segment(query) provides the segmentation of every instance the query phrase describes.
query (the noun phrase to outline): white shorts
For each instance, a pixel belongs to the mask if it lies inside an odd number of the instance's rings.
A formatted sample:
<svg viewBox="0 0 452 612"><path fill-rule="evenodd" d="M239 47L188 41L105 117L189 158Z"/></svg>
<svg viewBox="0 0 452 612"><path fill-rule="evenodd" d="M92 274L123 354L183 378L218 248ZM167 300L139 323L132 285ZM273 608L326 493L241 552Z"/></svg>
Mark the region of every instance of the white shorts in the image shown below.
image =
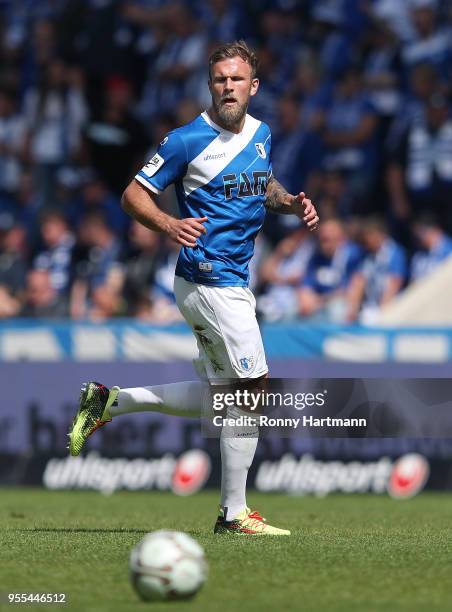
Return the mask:
<svg viewBox="0 0 452 612"><path fill-rule="evenodd" d="M197 372L201 377L212 382L236 378L252 379L262 377L268 372L262 340L255 313L256 302L251 290L243 287L214 287L191 283L181 277L175 276L174 291L177 304L183 316L192 329L197 341L200 358L194 361Z"/></svg>

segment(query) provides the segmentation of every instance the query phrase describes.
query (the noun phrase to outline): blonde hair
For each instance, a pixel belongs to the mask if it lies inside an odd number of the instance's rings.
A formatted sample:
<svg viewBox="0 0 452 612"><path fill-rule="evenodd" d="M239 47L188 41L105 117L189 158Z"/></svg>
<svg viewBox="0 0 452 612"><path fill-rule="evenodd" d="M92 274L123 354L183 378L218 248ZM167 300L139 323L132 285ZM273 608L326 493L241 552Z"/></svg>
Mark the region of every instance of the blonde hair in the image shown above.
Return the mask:
<svg viewBox="0 0 452 612"><path fill-rule="evenodd" d="M255 78L257 73L258 61L257 57L244 40L240 40L225 44L217 48L211 55L209 59L209 78L211 78L211 67L218 62L228 58L239 57L251 66L251 79Z"/></svg>

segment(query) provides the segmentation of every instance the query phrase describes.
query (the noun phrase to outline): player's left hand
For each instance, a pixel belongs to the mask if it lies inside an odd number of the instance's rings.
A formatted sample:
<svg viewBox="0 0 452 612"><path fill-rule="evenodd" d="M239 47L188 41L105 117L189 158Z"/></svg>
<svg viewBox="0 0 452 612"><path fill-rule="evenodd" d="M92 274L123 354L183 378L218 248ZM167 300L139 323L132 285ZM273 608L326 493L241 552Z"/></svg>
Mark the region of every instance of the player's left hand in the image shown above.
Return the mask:
<svg viewBox="0 0 452 612"><path fill-rule="evenodd" d="M305 222L309 230L313 231L317 229L319 222L319 218L315 207L310 199L306 197L305 192L301 192L293 197L292 204L294 207L296 215Z"/></svg>

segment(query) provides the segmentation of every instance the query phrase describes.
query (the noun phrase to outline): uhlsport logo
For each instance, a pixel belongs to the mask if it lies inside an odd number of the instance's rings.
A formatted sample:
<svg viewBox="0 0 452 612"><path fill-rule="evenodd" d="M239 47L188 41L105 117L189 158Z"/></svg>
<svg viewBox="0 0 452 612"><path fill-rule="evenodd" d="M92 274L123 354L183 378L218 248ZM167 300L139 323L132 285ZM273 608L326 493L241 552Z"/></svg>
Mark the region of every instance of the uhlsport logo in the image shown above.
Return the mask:
<svg viewBox="0 0 452 612"><path fill-rule="evenodd" d="M399 499L412 497L421 491L425 486L429 476L430 472L429 464L425 457L416 453L411 453L401 457L394 463L387 487L388 492L391 497Z"/></svg>
<svg viewBox="0 0 452 612"><path fill-rule="evenodd" d="M318 459L307 453L298 458L289 452L275 461L263 461L258 467L255 482L257 490L267 492L281 491L287 493L303 495L309 494L324 496L334 492L349 493L364 493L368 492L380 494L388 493L391 497L399 499L412 497L421 491L427 482L430 471L428 461L421 455L414 453L405 455L394 461L388 457L382 457L375 461L368 462L354 461L346 462L338 460L328 461Z"/></svg>
<svg viewBox="0 0 452 612"><path fill-rule="evenodd" d="M96 451L92 451L85 456L57 458L53 458L48 461L43 474L43 483L46 488L54 490L63 489L94 489L106 494L111 494L118 490L159 490L166 491L170 490L179 495L189 495L201 489L206 483L210 475L211 467L210 457L201 449L187 451L178 457L171 453L166 453L160 457L147 459L141 458L134 458L130 459L119 457L111 458L103 457Z"/></svg>
<svg viewBox="0 0 452 612"><path fill-rule="evenodd" d="M179 495L190 495L196 492L202 488L208 479L211 471L211 462L209 456L202 450L196 449L184 453L179 459L174 470L172 482L172 488L173 492Z"/></svg>
<svg viewBox="0 0 452 612"><path fill-rule="evenodd" d="M267 158L266 157L266 152L263 143L255 143L255 147L259 156L263 159Z"/></svg>

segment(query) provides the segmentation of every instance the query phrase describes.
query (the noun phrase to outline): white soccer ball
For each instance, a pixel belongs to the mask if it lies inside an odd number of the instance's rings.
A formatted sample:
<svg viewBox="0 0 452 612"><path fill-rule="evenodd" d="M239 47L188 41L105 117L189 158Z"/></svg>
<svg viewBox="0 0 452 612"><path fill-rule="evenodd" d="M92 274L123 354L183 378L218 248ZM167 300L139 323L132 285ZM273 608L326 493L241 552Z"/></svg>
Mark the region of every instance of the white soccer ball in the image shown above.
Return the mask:
<svg viewBox="0 0 452 612"><path fill-rule="evenodd" d="M207 578L207 564L203 548L192 538L184 533L166 530L160 530L146 535L132 550L129 563L131 583L141 598L146 601L189 598L199 590Z"/></svg>

